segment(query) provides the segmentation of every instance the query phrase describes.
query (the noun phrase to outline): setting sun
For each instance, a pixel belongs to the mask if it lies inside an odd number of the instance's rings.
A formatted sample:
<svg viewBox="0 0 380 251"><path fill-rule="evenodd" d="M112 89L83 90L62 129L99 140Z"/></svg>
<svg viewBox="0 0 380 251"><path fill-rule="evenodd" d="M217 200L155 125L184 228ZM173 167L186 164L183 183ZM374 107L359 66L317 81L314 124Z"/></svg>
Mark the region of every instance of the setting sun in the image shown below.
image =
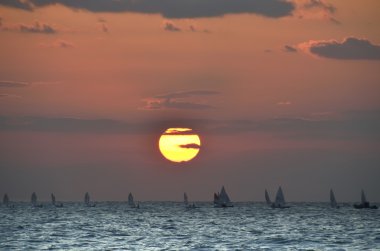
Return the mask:
<svg viewBox="0 0 380 251"><path fill-rule="evenodd" d="M163 156L167 159L173 162L185 162L189 161L195 157L198 153L200 149L201 144L199 136L192 131L194 130L187 128L169 128L162 134L159 140L159 148Z"/></svg>

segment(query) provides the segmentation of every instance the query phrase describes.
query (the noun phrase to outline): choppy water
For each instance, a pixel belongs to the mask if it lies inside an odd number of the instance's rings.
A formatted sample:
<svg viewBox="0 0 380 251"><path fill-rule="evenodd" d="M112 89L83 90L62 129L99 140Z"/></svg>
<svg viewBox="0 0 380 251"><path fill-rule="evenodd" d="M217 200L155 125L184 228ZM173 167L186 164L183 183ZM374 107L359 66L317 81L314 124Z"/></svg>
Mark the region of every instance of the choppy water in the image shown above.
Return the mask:
<svg viewBox="0 0 380 251"><path fill-rule="evenodd" d="M303 203L289 204L293 207L286 209L272 209L261 203L236 203L234 208L213 208L211 203L198 203L199 209L185 209L182 203L168 202L147 202L140 204L140 209L129 208L126 202L103 202L92 208L85 207L80 203L65 203L63 208L56 208L47 204L42 208L33 208L27 203L16 203L14 208L0 207L0 250L64 249L85 250L121 250L185 250L189 249L200 250L302 250L380 250L380 210L354 209L348 204L336 210L323 203Z"/></svg>

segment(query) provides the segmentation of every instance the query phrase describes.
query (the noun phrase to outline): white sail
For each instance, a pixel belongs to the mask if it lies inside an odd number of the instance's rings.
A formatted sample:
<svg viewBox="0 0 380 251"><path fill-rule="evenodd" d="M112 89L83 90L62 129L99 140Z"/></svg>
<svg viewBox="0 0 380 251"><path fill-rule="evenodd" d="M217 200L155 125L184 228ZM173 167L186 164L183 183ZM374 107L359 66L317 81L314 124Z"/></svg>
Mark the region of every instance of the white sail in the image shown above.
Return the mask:
<svg viewBox="0 0 380 251"><path fill-rule="evenodd" d="M184 203L187 207L188 203L188 197L186 193L184 193Z"/></svg>
<svg viewBox="0 0 380 251"><path fill-rule="evenodd" d="M131 207L135 207L134 199L132 193L129 193L128 198L128 203Z"/></svg>
<svg viewBox="0 0 380 251"><path fill-rule="evenodd" d="M273 203L271 201L269 195L266 189L265 190L265 195L266 203L269 205Z"/></svg>
<svg viewBox="0 0 380 251"><path fill-rule="evenodd" d="M57 204L56 203L56 199L53 193L51 195L51 200L53 205Z"/></svg>
<svg viewBox="0 0 380 251"><path fill-rule="evenodd" d="M275 200L275 206L279 207L283 207L285 204L286 203L285 200L281 186L278 189Z"/></svg>
<svg viewBox="0 0 380 251"><path fill-rule="evenodd" d="M9 198L7 194L4 194L3 200L3 204L8 205L9 203Z"/></svg>
<svg viewBox="0 0 380 251"><path fill-rule="evenodd" d="M33 192L31 196L31 201L32 205L37 205L37 196L35 192Z"/></svg>
<svg viewBox="0 0 380 251"><path fill-rule="evenodd" d="M85 193L84 202L87 206L88 205L90 204L90 196L88 192Z"/></svg>
<svg viewBox="0 0 380 251"><path fill-rule="evenodd" d="M367 203L366 197L363 189L361 192L361 203L363 204Z"/></svg>
<svg viewBox="0 0 380 251"><path fill-rule="evenodd" d="M337 207L337 204L334 193L332 189L330 189L330 203L331 207Z"/></svg>

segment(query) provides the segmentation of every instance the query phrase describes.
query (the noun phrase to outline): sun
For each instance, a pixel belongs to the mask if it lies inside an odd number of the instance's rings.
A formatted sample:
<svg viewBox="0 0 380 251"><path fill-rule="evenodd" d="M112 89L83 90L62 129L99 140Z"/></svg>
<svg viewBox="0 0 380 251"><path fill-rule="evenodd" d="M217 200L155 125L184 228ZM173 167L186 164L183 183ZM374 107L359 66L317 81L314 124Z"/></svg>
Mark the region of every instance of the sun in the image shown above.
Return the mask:
<svg viewBox="0 0 380 251"><path fill-rule="evenodd" d="M159 140L159 147L160 151L164 157L170 161L179 163L182 162L187 162L191 160L196 157L199 152L201 144L200 137L189 128L169 128L162 134Z"/></svg>

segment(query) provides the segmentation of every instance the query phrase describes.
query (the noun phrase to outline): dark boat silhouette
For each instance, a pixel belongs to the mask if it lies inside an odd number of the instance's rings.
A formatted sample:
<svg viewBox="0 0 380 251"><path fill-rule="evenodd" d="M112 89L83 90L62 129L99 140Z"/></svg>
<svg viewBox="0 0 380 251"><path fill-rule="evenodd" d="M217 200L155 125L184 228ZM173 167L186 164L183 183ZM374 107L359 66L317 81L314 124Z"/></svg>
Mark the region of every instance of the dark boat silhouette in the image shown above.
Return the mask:
<svg viewBox="0 0 380 251"><path fill-rule="evenodd" d="M375 205L370 205L370 204L367 200L363 189L361 192L361 203L359 204L354 204L354 208L359 209L377 209L379 208Z"/></svg>
<svg viewBox="0 0 380 251"><path fill-rule="evenodd" d="M229 207L233 207L233 205L226 191L225 190L224 186L222 186L221 192L217 194L215 192L214 195L214 207L222 207L224 208Z"/></svg>

